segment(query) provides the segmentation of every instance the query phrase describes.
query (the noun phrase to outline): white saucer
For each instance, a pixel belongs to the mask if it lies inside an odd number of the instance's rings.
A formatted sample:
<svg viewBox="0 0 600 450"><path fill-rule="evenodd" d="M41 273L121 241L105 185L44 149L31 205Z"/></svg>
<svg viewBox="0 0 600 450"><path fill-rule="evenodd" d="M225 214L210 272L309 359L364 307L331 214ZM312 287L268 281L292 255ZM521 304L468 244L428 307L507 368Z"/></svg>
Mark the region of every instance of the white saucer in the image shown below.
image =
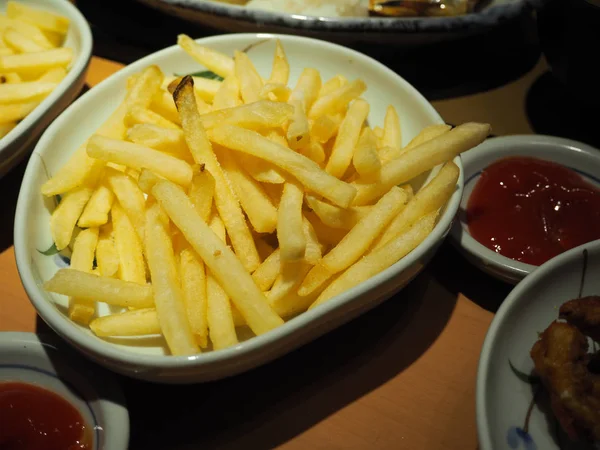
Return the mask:
<svg viewBox="0 0 600 450"><path fill-rule="evenodd" d="M465 182L461 203L458 214L451 231L451 241L471 263L492 276L514 285L538 267L519 262L501 255L489 249L477 241L470 235L466 221L466 210L469 199L483 169L499 159L512 156L528 156L555 162L575 170L591 183L600 186L600 150L576 141L548 136L536 135L518 135L512 136L491 138L468 152L462 154Z"/></svg>
<svg viewBox="0 0 600 450"><path fill-rule="evenodd" d="M121 391L111 374L97 366L92 366L87 360L64 345L57 339L50 336L39 336L31 333L9 332L0 332L0 382L15 381L34 384L54 392L68 401L80 412L86 423L93 427L93 450L127 450L129 441L129 417Z"/></svg>

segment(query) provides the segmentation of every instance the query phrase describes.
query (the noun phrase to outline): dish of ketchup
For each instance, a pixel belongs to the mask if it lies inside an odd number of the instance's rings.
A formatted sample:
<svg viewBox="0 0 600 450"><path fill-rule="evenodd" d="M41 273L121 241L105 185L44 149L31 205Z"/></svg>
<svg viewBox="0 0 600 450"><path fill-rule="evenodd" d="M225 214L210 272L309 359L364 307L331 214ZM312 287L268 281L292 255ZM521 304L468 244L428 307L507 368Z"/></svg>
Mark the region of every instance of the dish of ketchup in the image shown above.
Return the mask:
<svg viewBox="0 0 600 450"><path fill-rule="evenodd" d="M92 448L91 431L76 408L57 394L35 385L18 382L0 382L0 450L88 450Z"/></svg>
<svg viewBox="0 0 600 450"><path fill-rule="evenodd" d="M504 256L529 264L538 265L567 250L593 240L600 239L600 190L585 180L574 171L559 164L529 157L510 157L493 163L483 171L469 199L467 207L467 223L471 236L485 246Z"/></svg>

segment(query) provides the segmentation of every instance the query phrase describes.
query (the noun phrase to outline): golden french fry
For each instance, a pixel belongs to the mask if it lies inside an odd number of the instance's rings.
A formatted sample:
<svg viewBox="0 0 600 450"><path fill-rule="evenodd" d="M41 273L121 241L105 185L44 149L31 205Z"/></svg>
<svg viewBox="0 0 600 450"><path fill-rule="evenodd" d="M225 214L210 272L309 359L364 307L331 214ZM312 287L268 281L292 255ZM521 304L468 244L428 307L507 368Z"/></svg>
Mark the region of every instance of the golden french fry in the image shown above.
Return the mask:
<svg viewBox="0 0 600 450"><path fill-rule="evenodd" d="M310 305L314 303L318 296L318 294L312 294L308 296L301 296L296 292L292 292L286 296L279 299L276 303L272 305L274 310L282 317L288 319L306 311Z"/></svg>
<svg viewBox="0 0 600 450"><path fill-rule="evenodd" d="M8 84L16 83L20 83L23 81L20 76L16 73L14 72L9 72L11 73L7 73L0 75L0 83L10 83Z"/></svg>
<svg viewBox="0 0 600 450"><path fill-rule="evenodd" d="M182 132L180 129L167 128L152 124L145 123L143 124L137 124L128 129L127 134L127 138L132 142L143 146L152 148L172 155L187 162L193 162Z"/></svg>
<svg viewBox="0 0 600 450"><path fill-rule="evenodd" d="M261 89L259 96L262 99L275 101L280 102L288 102L291 92L290 88L283 84L275 83L266 83Z"/></svg>
<svg viewBox="0 0 600 450"><path fill-rule="evenodd" d="M258 288L240 261L229 247L202 221L191 202L182 190L175 185L167 181L162 181L154 186L153 193L174 223L184 235L190 244L196 251L243 316L254 333L261 334L270 330L282 324L282 319L273 312L262 293ZM231 279L235 279L236 283L230 283Z"/></svg>
<svg viewBox="0 0 600 450"><path fill-rule="evenodd" d="M96 188L87 203L77 223L80 228L98 227L107 223L108 221L108 215L111 209L113 203L114 197L113 193L103 180Z"/></svg>
<svg viewBox="0 0 600 450"><path fill-rule="evenodd" d="M56 67L51 69L50 69L42 75L36 80L39 82L46 82L59 83L65 78L67 74L67 70L63 67ZM19 76L16 73L15 75Z"/></svg>
<svg viewBox="0 0 600 450"><path fill-rule="evenodd" d="M242 154L238 153L236 156L242 166L248 173L251 177L258 181L263 183L282 184L285 182L285 178L281 174L279 170L273 165L266 161L246 154Z"/></svg>
<svg viewBox="0 0 600 450"><path fill-rule="evenodd" d="M205 269L203 262L199 259L195 251L188 247L182 250L179 255L179 271L187 315L193 335L201 348L206 348L208 344L207 291L207 283Z"/></svg>
<svg viewBox="0 0 600 450"><path fill-rule="evenodd" d="M372 206L350 207L346 209L335 206L318 199L311 195L306 195L306 201L308 205L325 225L338 229L348 230L354 227L362 218L368 214Z"/></svg>
<svg viewBox="0 0 600 450"><path fill-rule="evenodd" d="M305 68L300 75L297 83L290 96L289 101L291 102L296 101L300 101L305 111L309 111L319 95L319 93L322 84L320 75L318 71L312 68Z"/></svg>
<svg viewBox="0 0 600 450"><path fill-rule="evenodd" d="M191 57L211 71L224 78L225 78L234 73L234 62L232 58L216 51L198 44L188 36L182 34L178 36L178 43Z"/></svg>
<svg viewBox="0 0 600 450"><path fill-rule="evenodd" d="M323 97L338 89L349 81L342 75L336 75L324 83L321 88L319 93L319 97Z"/></svg>
<svg viewBox="0 0 600 450"><path fill-rule="evenodd" d="M226 293L211 274L207 278L207 292L208 306L207 311L209 334L213 347L216 350L235 345L238 343L233 316L231 303Z"/></svg>
<svg viewBox="0 0 600 450"><path fill-rule="evenodd" d="M210 130L208 134L211 140L225 147L252 155L269 161L292 175L308 189L321 195L342 207L347 207L353 200L355 193L353 188L346 183L326 173L313 161L299 154L288 148L275 143L253 131L233 126L221 126Z"/></svg>
<svg viewBox="0 0 600 450"><path fill-rule="evenodd" d="M401 149L402 147L402 139L400 121L397 112L393 106L389 105L386 111L386 114L384 120L384 124L382 142L383 146Z"/></svg>
<svg viewBox="0 0 600 450"><path fill-rule="evenodd" d="M310 269L312 267L304 261L294 261L292 262L283 262L282 265L281 272L267 296L270 305L274 307L280 300L297 291L297 289Z"/></svg>
<svg viewBox="0 0 600 450"><path fill-rule="evenodd" d="M2 15L0 15L0 31L5 31L10 28L28 37L47 50L56 47L38 27L19 19L12 19Z"/></svg>
<svg viewBox="0 0 600 450"><path fill-rule="evenodd" d="M313 212L305 212L305 216L311 224L318 238L319 242L329 245L337 245L341 240L347 233L347 230L343 229L334 228L327 225L323 223L319 217Z"/></svg>
<svg viewBox="0 0 600 450"><path fill-rule="evenodd" d="M204 169L194 175L190 188L189 197L202 220L208 223L212 209L213 201L215 190L215 180L208 170Z"/></svg>
<svg viewBox="0 0 600 450"><path fill-rule="evenodd" d="M362 127L369 113L369 104L360 98L353 102L340 126L335 143L325 169L329 173L338 178L342 177L350 165L355 149L357 145Z"/></svg>
<svg viewBox="0 0 600 450"><path fill-rule="evenodd" d="M150 110L154 112L168 120L173 123L177 125L179 124L179 116L171 94L168 92L161 89L155 93L150 104Z"/></svg>
<svg viewBox="0 0 600 450"><path fill-rule="evenodd" d="M24 102L40 100L49 94L57 85L57 83L41 82L34 81L32 82L24 82L16 84L0 84L0 104Z"/></svg>
<svg viewBox="0 0 600 450"><path fill-rule="evenodd" d="M41 45L37 43L32 39L25 35L11 28L9 28L3 33L2 38L7 45L11 48L20 53L37 52L47 49Z"/></svg>
<svg viewBox="0 0 600 450"><path fill-rule="evenodd" d="M96 318L89 324L90 328L95 335L100 337L123 336L132 336L155 335L161 334L161 330L156 310L155 308L143 308Z"/></svg>
<svg viewBox="0 0 600 450"><path fill-rule="evenodd" d="M39 105L39 101L35 101L31 102L10 104L0 104L0 124L7 124L22 120L32 111Z"/></svg>
<svg viewBox="0 0 600 450"><path fill-rule="evenodd" d="M355 80L355 81L342 85L342 86L326 95L319 97L310 109L308 114L308 118L315 119L325 114L335 114L341 110L353 100L359 97L366 89L366 84L361 80Z"/></svg>
<svg viewBox="0 0 600 450"><path fill-rule="evenodd" d="M159 218L160 214L160 208L158 204L154 204L146 213L146 221L144 246L152 281L152 287L155 305L161 330L173 355L187 355L201 352L194 338L186 312L183 293L177 274L177 269L171 239L163 221Z"/></svg>
<svg viewBox="0 0 600 450"><path fill-rule="evenodd" d="M125 117L125 123L131 127L137 124L151 124L165 128L169 128L177 130L179 129L178 125L172 122L164 117L149 109L138 106L133 106L129 111Z"/></svg>
<svg viewBox="0 0 600 450"><path fill-rule="evenodd" d="M144 238L145 210L145 199L144 194L134 179L120 171L110 168L106 168L105 178L107 183L110 187L118 200L121 207L127 215L139 237L142 242Z"/></svg>
<svg viewBox="0 0 600 450"><path fill-rule="evenodd" d="M442 135L451 130L453 128L449 125L445 124L437 124L426 127L414 138L409 142L405 148L405 150L418 146L425 142Z"/></svg>
<svg viewBox="0 0 600 450"><path fill-rule="evenodd" d="M217 93L222 87L223 83L217 80L200 77L192 77L194 82L194 92L197 103L200 99L203 102L214 102L214 99ZM168 91L172 94L177 86L184 77L177 77L167 76L162 86L168 85Z"/></svg>
<svg viewBox="0 0 600 450"><path fill-rule="evenodd" d="M40 29L65 34L68 32L69 26L69 18L40 9L29 6L25 4L12 1L8 1L6 5L6 13L9 18L16 19L20 19L40 28Z"/></svg>
<svg viewBox="0 0 600 450"><path fill-rule="evenodd" d="M421 217L438 210L446 203L456 188L456 183L458 179L460 172L459 168L452 161L445 164L435 177L425 186L419 190L405 208L398 213L385 229L381 236L374 243L373 248L377 249L385 245L391 240L414 223Z"/></svg>
<svg viewBox="0 0 600 450"><path fill-rule="evenodd" d="M136 308L146 308L154 306L153 294L151 285L141 284L96 275L73 269L59 269L51 279L44 283L44 290L73 297L90 302L103 302L111 305Z"/></svg>
<svg viewBox="0 0 600 450"><path fill-rule="evenodd" d="M234 195L213 152L211 144L207 137L198 112L193 91L193 80L189 77L185 77L174 93L174 98L179 111L186 141L195 161L199 164L205 164L205 168L215 178L215 193L214 197L215 205L226 226L231 242L237 256L248 271L252 272L261 263L252 236L242 212L241 208Z"/></svg>
<svg viewBox="0 0 600 450"><path fill-rule="evenodd" d="M343 121L344 115L339 113L332 115L323 115L312 121L311 130L310 129L311 136L318 142L322 144L328 141L337 134L339 127Z"/></svg>
<svg viewBox="0 0 600 450"><path fill-rule="evenodd" d="M308 121L302 101L297 99L292 99L288 101L294 109L294 114L290 120L287 132L287 143L290 148L297 150L310 144L310 133Z"/></svg>
<svg viewBox="0 0 600 450"><path fill-rule="evenodd" d="M16 72L21 75L34 76L55 67L67 67L73 59L73 50L69 48L61 48L32 53L28 53L0 56L0 72Z"/></svg>
<svg viewBox="0 0 600 450"><path fill-rule="evenodd" d="M289 77L289 72L290 70L288 61L282 44L278 38L276 44L271 74L268 83L275 83L283 85L287 85Z"/></svg>
<svg viewBox="0 0 600 450"><path fill-rule="evenodd" d="M304 194L299 184L289 181L284 184L283 192L277 213L277 236L281 253L280 257L282 261L297 261L303 259L306 251L306 239L303 229L302 203Z"/></svg>
<svg viewBox="0 0 600 450"><path fill-rule="evenodd" d="M219 153L219 159L224 170L233 187L235 193L254 230L260 233L270 233L276 230L278 219L278 214L270 199L263 189L261 185L251 177L239 166L230 150L226 149L222 149Z"/></svg>
<svg viewBox="0 0 600 450"><path fill-rule="evenodd" d="M114 203L111 212L115 238L115 245L119 258L119 277L121 280L135 282L141 284L146 283L146 273L142 243L130 220L118 203Z"/></svg>
<svg viewBox="0 0 600 450"><path fill-rule="evenodd" d="M293 106L283 103L264 100L258 100L253 103L216 111L201 116L201 120L204 127L208 129L223 125L235 125L247 128L259 130L266 128L271 128L280 127L288 121L292 116L294 112Z"/></svg>
<svg viewBox="0 0 600 450"><path fill-rule="evenodd" d="M372 130L368 127L365 127L362 132L353 156L353 165L357 172L363 179L367 179L370 177L377 177L381 169L381 161L377 149L376 137Z"/></svg>
<svg viewBox="0 0 600 450"><path fill-rule="evenodd" d="M5 136L16 126L16 122L11 122L3 123L2 124L0 120L0 139Z"/></svg>
<svg viewBox="0 0 600 450"><path fill-rule="evenodd" d="M437 165L450 160L460 153L474 147L485 140L491 130L490 124L470 123L461 125L446 133L411 149L382 167L380 179L375 183L362 183L360 179L353 184L359 191L354 201L354 205L365 205L379 197L393 186L401 184L431 169Z"/></svg>
<svg viewBox="0 0 600 450"><path fill-rule="evenodd" d="M317 264L321 260L322 254L322 246L319 241L316 233L312 225L309 220L303 217L303 228L304 234L306 241L306 249L304 259L308 264L313 265Z"/></svg>
<svg viewBox="0 0 600 450"><path fill-rule="evenodd" d="M82 186L66 194L53 212L50 221L50 229L52 237L57 249L61 250L65 248L69 245L76 224L85 206L93 193L93 187Z"/></svg>
<svg viewBox="0 0 600 450"><path fill-rule="evenodd" d="M432 230L435 224L437 212L432 212L422 218L404 233L396 237L386 245L368 254L350 267L344 272L323 291L311 308L315 307L368 279L391 266L418 246L428 235Z"/></svg>
<svg viewBox="0 0 600 450"><path fill-rule="evenodd" d="M6 56L13 55L17 52L11 48L5 47L4 48L0 48L0 56Z"/></svg>
<svg viewBox="0 0 600 450"><path fill-rule="evenodd" d="M271 253L253 273L252 278L261 291L266 291L271 288L281 270L280 249L276 249L273 253Z"/></svg>
<svg viewBox="0 0 600 450"><path fill-rule="evenodd" d="M96 244L97 245L99 232L98 228L89 228L80 232L76 238L73 247L70 264L71 269L78 270L91 273L93 266ZM69 319L87 326L95 312L95 305L91 302L74 297L69 297L68 313Z"/></svg>
<svg viewBox="0 0 600 450"><path fill-rule="evenodd" d="M189 186L193 175L192 167L186 162L165 153L133 143L113 139L98 135L94 135L89 140L87 148L87 152L89 156L105 161L109 161L139 170L146 168L174 182L183 186Z"/></svg>
<svg viewBox="0 0 600 450"><path fill-rule="evenodd" d="M97 265L101 276L106 277L112 277L116 275L119 269L119 257L112 234L106 227L103 227L100 232L96 249L96 255Z"/></svg>
<svg viewBox="0 0 600 450"><path fill-rule="evenodd" d="M263 82L254 65L246 53L235 51L234 54L235 70L235 74L240 84L240 93L244 103L251 103L260 100L259 95L263 85Z"/></svg>
<svg viewBox="0 0 600 450"><path fill-rule="evenodd" d="M62 47L66 38L66 35L61 33L56 32L47 30L41 30L44 35L53 46L54 47Z"/></svg>
<svg viewBox="0 0 600 450"><path fill-rule="evenodd" d="M159 181L164 178L160 177L152 172L146 169L141 169L140 176L137 182L140 189L146 194L150 194L153 186Z"/></svg>
<svg viewBox="0 0 600 450"><path fill-rule="evenodd" d="M310 143L305 147L298 149L298 152L320 165L323 164L326 158L324 147L320 143L316 141L310 141Z"/></svg>
<svg viewBox="0 0 600 450"><path fill-rule="evenodd" d="M216 93L215 93L212 105L215 111L236 107L242 104L240 96L240 83L236 76L233 74L224 79Z"/></svg>

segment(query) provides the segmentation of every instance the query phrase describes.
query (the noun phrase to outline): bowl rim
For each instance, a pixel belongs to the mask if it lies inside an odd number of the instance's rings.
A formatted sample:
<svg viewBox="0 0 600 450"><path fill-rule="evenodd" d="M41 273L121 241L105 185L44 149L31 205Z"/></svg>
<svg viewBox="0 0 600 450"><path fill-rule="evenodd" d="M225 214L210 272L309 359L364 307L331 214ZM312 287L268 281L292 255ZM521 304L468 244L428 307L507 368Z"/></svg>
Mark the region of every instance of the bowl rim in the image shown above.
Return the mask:
<svg viewBox="0 0 600 450"><path fill-rule="evenodd" d="M550 147L561 148L567 151L578 153L584 153L589 156L597 159L600 167L600 151L592 146L576 140L546 135L533 135L519 134L521 135L501 136L493 137L462 155L464 165L465 177L464 185L467 186L472 179L482 172L473 172L468 169L471 162L475 163L485 155L493 152L498 154L497 161L507 156L502 156L504 151L515 146L526 147ZM509 276L500 279L506 280L508 278L514 280L522 279L540 267L514 260L491 250L479 242L462 228L460 214L451 229L450 236L455 246L463 253L488 266L492 267ZM600 177L600 172L598 175L584 174L587 176L596 179ZM469 195L465 194L461 202L468 202ZM500 278L499 274L493 273L495 277Z"/></svg>
<svg viewBox="0 0 600 450"><path fill-rule="evenodd" d="M242 355L250 355L261 348L274 346L288 336L303 328L307 328L320 317L341 306L399 274L406 268L416 263L428 251L444 238L459 207L463 184L463 173L460 155L453 159L461 170L456 189L434 229L417 248L389 268L348 291L319 306L295 317L270 332L254 337L235 346L213 352L205 352L190 356L150 355L120 349L91 335L84 333L70 322L52 303L45 298L45 294L34 278L27 245L26 226L30 212L30 197L41 194L32 191L35 168L31 157L25 172L17 203L14 228L14 240L16 263L21 280L31 302L44 321L60 335L87 353L101 356L103 360L108 360L129 366L134 365L140 368L154 369L198 367L231 360ZM237 40L242 45L266 38L312 45L319 45L350 56L356 60L361 60L395 78L399 85L409 93L422 101L424 109L444 123L434 108L416 89L400 76L379 62L357 51L326 41L305 37L281 34L249 33L226 34L197 39L199 43L206 45L223 40ZM123 78L149 64L148 60L154 60L179 48L174 45L140 59L99 83L94 89L98 89L112 81L116 75ZM88 91L62 113L43 134L33 153L41 153L52 138L53 132L63 126L69 111L87 100Z"/></svg>
<svg viewBox="0 0 600 450"><path fill-rule="evenodd" d="M58 101L65 94L69 87L74 84L77 78L85 71L92 56L93 39L90 27L87 21L79 10L69 0L49 0L45 9L59 13L52 7L60 3L68 13L68 17L70 21L70 26L75 26L81 37L80 47L79 51L76 55L73 63L66 76L50 94L29 114L21 121L5 136L0 141L0 157L9 158L13 155L3 155L13 144L49 111L50 107ZM60 13L65 14L61 9Z"/></svg>
<svg viewBox="0 0 600 450"><path fill-rule="evenodd" d="M445 33L451 30L475 30L484 29L509 20L517 16L534 5L537 0L514 0L510 2L491 6L475 12L459 16L447 17L328 17L286 13L245 7L240 5L207 0L139 0L151 7L172 13L182 10L190 10L220 17L230 18L242 22L264 26L285 26L300 30L339 32L364 31L376 31L382 33L396 33L400 32L413 33L421 32L436 33Z"/></svg>
<svg viewBox="0 0 600 450"><path fill-rule="evenodd" d="M476 391L476 419L479 444L482 450L490 450L494 449L491 437L491 427L487 419L488 400L487 389L489 370L492 359L492 348L496 341L505 317L516 308L531 291L550 274L554 272L563 265L569 263L577 258L581 258L581 253L583 249L596 252L600 251L600 240L595 240L571 249L551 259L543 264L535 271L518 284L508 295L496 313L486 334L481 351L477 370Z"/></svg>

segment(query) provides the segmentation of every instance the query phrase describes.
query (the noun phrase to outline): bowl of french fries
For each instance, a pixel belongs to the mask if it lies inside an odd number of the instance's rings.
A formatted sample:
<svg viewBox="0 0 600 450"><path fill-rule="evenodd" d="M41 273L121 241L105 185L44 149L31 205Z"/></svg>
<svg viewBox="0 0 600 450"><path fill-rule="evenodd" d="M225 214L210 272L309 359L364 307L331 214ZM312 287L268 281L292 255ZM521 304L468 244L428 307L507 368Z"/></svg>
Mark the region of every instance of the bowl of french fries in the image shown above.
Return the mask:
<svg viewBox="0 0 600 450"><path fill-rule="evenodd" d="M282 355L366 311L402 288L423 268L449 230L460 201L463 184L459 154L483 141L491 130L487 124L469 123L451 129L412 86L381 64L358 52L327 42L285 35L237 34L196 40L181 34L175 46L150 55L110 77L72 104L41 137L27 168L19 197L15 225L15 252L21 279L38 313L61 336L92 359L122 374L159 382L200 382L237 374Z"/></svg>
<svg viewBox="0 0 600 450"><path fill-rule="evenodd" d="M35 142L48 125L72 102L82 89L91 55L92 38L89 26L79 11L67 0L13 0L0 2L0 177L32 150Z"/></svg>

